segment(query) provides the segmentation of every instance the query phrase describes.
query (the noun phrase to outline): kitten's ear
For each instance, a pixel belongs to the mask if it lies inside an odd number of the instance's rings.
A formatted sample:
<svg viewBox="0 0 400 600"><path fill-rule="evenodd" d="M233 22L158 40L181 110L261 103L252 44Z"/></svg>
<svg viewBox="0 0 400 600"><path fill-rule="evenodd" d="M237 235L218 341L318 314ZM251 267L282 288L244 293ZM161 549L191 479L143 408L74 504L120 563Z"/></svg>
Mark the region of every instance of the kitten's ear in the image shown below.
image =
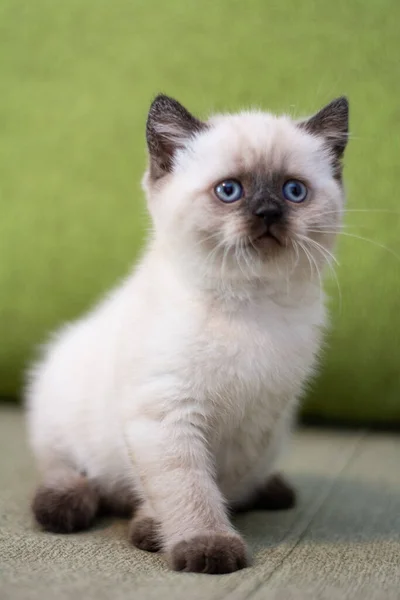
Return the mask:
<svg viewBox="0 0 400 600"><path fill-rule="evenodd" d="M148 148L150 159L150 177L154 180L159 179L172 170L174 155L178 149L184 147L188 140L207 126L191 114L177 101L165 95L158 95L152 103L149 111L146 128L146 135Z"/></svg>
<svg viewBox="0 0 400 600"><path fill-rule="evenodd" d="M344 153L348 139L349 111L349 104L347 98L343 96L334 100L309 119L300 123L300 126L309 133L319 135L324 137L334 152L336 158L340 160Z"/></svg>

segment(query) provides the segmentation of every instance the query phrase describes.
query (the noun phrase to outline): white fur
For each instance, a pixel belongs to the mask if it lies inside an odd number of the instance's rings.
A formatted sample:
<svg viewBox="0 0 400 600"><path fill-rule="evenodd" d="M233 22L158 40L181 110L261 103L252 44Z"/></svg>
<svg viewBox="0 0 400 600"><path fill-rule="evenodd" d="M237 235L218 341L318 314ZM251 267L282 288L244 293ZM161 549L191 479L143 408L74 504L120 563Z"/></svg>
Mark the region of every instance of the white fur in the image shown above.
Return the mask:
<svg viewBox="0 0 400 600"><path fill-rule="evenodd" d="M307 218L296 220L297 232L307 235L307 222L327 210L323 223L332 231L339 226L343 200L341 187L333 177L330 157L321 139L300 130L290 119L257 112L211 118L209 129L197 135L176 157L174 172L155 184L147 174L144 181L155 232L139 265L124 283L84 318L63 328L49 345L44 358L33 370L28 390L30 440L45 480L67 465L86 473L106 495L117 495L131 489L145 500L146 512L159 519L166 549L180 540L205 531L233 532L224 505L242 502L271 474L290 430L298 400L317 360L325 314L319 281L302 252L283 250L272 258L211 251L205 237L214 235L218 244L232 246L241 235L238 221L222 215L209 190L219 181L236 174L238 168L249 170L261 161L272 169L282 169L311 181L315 207L309 206ZM333 235L309 235L331 251ZM312 246L308 249L320 269L326 258Z"/></svg>

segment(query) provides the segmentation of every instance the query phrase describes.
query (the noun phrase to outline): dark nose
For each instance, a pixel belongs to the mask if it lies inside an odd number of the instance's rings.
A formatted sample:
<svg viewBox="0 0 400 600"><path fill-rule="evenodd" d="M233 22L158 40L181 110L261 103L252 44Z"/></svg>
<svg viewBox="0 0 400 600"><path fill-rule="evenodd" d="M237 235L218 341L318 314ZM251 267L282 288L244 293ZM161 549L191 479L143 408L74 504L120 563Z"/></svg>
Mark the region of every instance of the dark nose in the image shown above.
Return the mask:
<svg viewBox="0 0 400 600"><path fill-rule="evenodd" d="M258 208L254 211L254 215L260 218L262 218L267 226L271 225L278 222L282 219L283 215L283 211L282 207L278 204L274 204L266 204Z"/></svg>

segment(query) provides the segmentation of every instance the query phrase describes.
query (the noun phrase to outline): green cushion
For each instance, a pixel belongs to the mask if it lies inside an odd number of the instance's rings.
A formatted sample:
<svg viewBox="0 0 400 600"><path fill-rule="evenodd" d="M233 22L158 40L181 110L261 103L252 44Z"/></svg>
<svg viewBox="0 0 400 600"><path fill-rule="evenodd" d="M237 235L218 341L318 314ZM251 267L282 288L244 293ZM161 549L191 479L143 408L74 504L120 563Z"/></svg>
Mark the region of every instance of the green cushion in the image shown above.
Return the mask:
<svg viewBox="0 0 400 600"><path fill-rule="evenodd" d="M351 100L352 139L346 159L349 212L346 232L375 240L374 244L342 235L338 255L342 266L336 271L342 295L341 307L334 279L327 284L332 296L332 331L319 378L306 404L309 414L348 419L400 422L399 314L400 270L400 240L398 177L400 126L400 80L398 72L400 4L394 0L378 0L323 2L284 0L219 1L153 0L71 0L67 2L3 0L0 6L0 68L2 88L0 95L0 203L0 395L13 397L20 392L24 366L36 347L56 325L81 313L124 274L141 247L147 222L140 182L145 163L144 124L149 101L158 90L174 95L198 114L253 105L277 111L290 111L300 115L317 109L336 95L347 93Z"/></svg>

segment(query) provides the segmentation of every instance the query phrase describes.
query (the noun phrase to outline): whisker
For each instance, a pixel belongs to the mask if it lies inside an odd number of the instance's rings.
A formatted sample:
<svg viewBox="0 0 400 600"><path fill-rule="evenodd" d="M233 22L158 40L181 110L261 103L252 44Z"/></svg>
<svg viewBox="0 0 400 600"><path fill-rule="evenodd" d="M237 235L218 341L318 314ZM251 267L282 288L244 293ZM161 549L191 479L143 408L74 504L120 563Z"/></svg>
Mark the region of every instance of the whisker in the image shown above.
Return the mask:
<svg viewBox="0 0 400 600"><path fill-rule="evenodd" d="M327 254L333 261L334 261L337 266L341 266L339 262L336 258L330 251L315 240L312 239L307 236L301 236L302 239L313 245L324 252L326 257Z"/></svg>
<svg viewBox="0 0 400 600"><path fill-rule="evenodd" d="M318 264L310 249L310 257L312 261L315 266L319 282L320 296L320 302L322 305L322 295L323 289L322 280Z"/></svg>
<svg viewBox="0 0 400 600"><path fill-rule="evenodd" d="M239 265L241 271L245 278L245 279L249 279L248 278L246 271L246 269L247 263L244 269L242 267L240 263L241 259L243 258L245 263L246 263L245 256L244 258L243 248L242 243L243 245L243 240L244 239L240 238L238 247Z"/></svg>
<svg viewBox="0 0 400 600"><path fill-rule="evenodd" d="M333 275L336 285L338 291L339 303L339 314L342 314L342 306L343 306L341 289L338 277L335 270L330 261L329 258L333 258L338 266L339 264L335 258L328 250L321 245L316 243L315 241L309 238L305 240L308 242L315 243L314 247L320 252L325 259L329 268L330 273Z"/></svg>
<svg viewBox="0 0 400 600"><path fill-rule="evenodd" d="M343 208L343 216L345 219L348 214L350 218L353 214L358 215L358 214L365 215L369 213L373 214L392 215L396 215L400 216L400 211L396 210L388 209L350 209ZM338 210L325 210L321 212L324 217L332 215L338 215Z"/></svg>
<svg viewBox="0 0 400 600"><path fill-rule="evenodd" d="M241 272L243 275L243 272L240 261L240 258L238 254L239 247L236 243L235 248L235 258L237 265L238 265Z"/></svg>
<svg viewBox="0 0 400 600"><path fill-rule="evenodd" d="M330 231L326 232L324 233L329 233L346 236L347 237L360 240L371 243L373 245L385 250L392 255L398 260L400 261L400 256L390 248L376 241L369 238L346 232L340 231L342 232L334 232ZM311 233L320 233L320 231L316 230L307 230Z"/></svg>
<svg viewBox="0 0 400 600"><path fill-rule="evenodd" d="M229 244L230 245L226 245L225 248L221 264L221 276L223 279L225 278L225 274L226 260L228 254L231 249L231 245Z"/></svg>
<svg viewBox="0 0 400 600"><path fill-rule="evenodd" d="M247 236L247 237L246 241L251 245L255 252L256 252L257 256L259 256L259 250L255 244L250 236Z"/></svg>
<svg viewBox="0 0 400 600"><path fill-rule="evenodd" d="M299 263L300 257L298 246L295 240L291 240L293 248L294 248L296 256L295 255L295 260L293 265L292 272L294 272L297 267Z"/></svg>
<svg viewBox="0 0 400 600"><path fill-rule="evenodd" d="M246 263L249 267L250 272L254 275L256 275L256 272L254 263L252 260L251 254L245 239L243 239L243 252L245 257Z"/></svg>
<svg viewBox="0 0 400 600"><path fill-rule="evenodd" d="M337 232L341 231L344 228L348 228L363 227L362 225L358 224L352 224L344 223L339 226L338 224ZM322 224L320 225L315 225L316 227L321 228L321 232L325 232L326 229L331 229L335 226L331 224L326 225Z"/></svg>
<svg viewBox="0 0 400 600"><path fill-rule="evenodd" d="M210 252L207 256L205 260L205 264L207 267L211 266L212 268L212 265L216 258L218 254L218 251L223 247L223 243L220 241Z"/></svg>
<svg viewBox="0 0 400 600"><path fill-rule="evenodd" d="M218 239L218 237L219 237L217 233L213 233L203 238L202 238L195 243L194 246L195 247L199 246L212 239Z"/></svg>
<svg viewBox="0 0 400 600"><path fill-rule="evenodd" d="M389 209L348 209L344 208L344 213L356 212L365 213L373 213L377 212L386 213L396 214L400 215L400 211ZM326 214L330 214L328 213L323 213ZM334 212L336 211L332 211L330 212Z"/></svg>
<svg viewBox="0 0 400 600"><path fill-rule="evenodd" d="M313 269L309 254L307 250L303 244L299 241L298 243L301 250L302 249L308 260L308 261L310 268L310 275L312 279L313 277Z"/></svg>

